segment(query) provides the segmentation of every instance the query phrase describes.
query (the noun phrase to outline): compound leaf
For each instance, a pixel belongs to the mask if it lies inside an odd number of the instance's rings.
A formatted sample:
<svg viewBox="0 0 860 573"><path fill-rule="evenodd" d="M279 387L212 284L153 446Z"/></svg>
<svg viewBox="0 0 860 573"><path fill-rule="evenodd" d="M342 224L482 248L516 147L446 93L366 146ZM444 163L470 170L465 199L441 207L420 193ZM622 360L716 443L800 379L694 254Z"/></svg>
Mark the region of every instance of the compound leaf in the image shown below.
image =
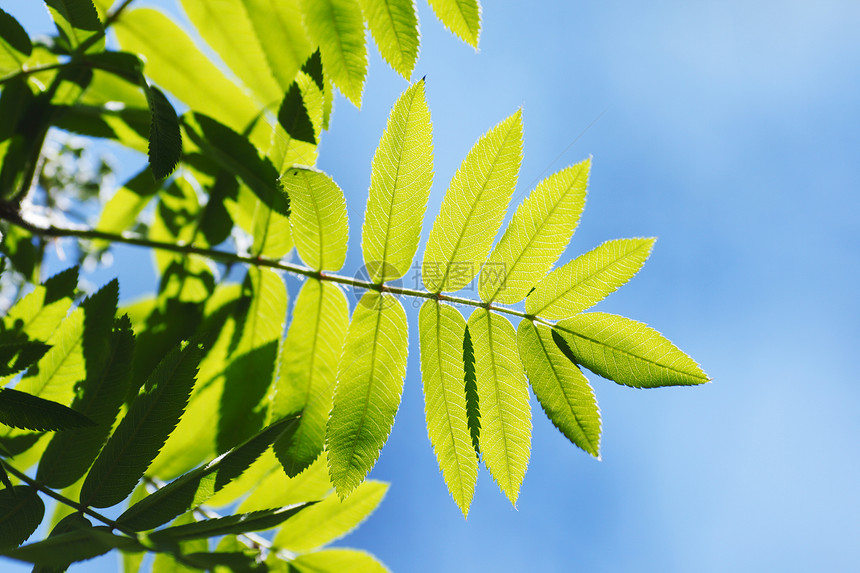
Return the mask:
<svg viewBox="0 0 860 573"><path fill-rule="evenodd" d="M531 434L531 414L526 380L516 350L516 334L510 322L502 316L481 308L474 310L467 323L474 349L476 382L481 416L480 449L484 464L514 506L529 462Z"/></svg>
<svg viewBox="0 0 860 573"><path fill-rule="evenodd" d="M517 334L519 353L535 395L549 419L570 441L588 453L599 458L599 446L601 430L600 414L594 393L588 381L576 365L565 356L553 336L553 331L549 327L524 320L518 325Z"/></svg>
<svg viewBox="0 0 860 573"><path fill-rule="evenodd" d="M298 553L303 553L329 543L347 534L361 524L376 508L384 497L388 489L388 484L373 480L366 480L357 487L346 499L342 500L334 493L286 521L274 538L274 546Z"/></svg>
<svg viewBox="0 0 860 573"><path fill-rule="evenodd" d="M481 8L479 0L428 0L437 17L446 27L463 40L477 49L481 23Z"/></svg>
<svg viewBox="0 0 860 573"><path fill-rule="evenodd" d="M644 324L617 315L595 312L580 314L557 323L555 329L568 345L574 361L599 375L624 385L641 388L704 384L710 380L696 362L675 346L660 333Z"/></svg>
<svg viewBox="0 0 860 573"><path fill-rule="evenodd" d="M418 55L419 41L418 16L414 0L360 0L363 12L380 53L393 69L409 80Z"/></svg>
<svg viewBox="0 0 860 573"><path fill-rule="evenodd" d="M468 422L467 405L464 383L464 361L463 342L467 323L456 308L429 299L421 308L419 315L420 349L422 378L424 386L425 410L427 429L441 471L450 492L461 511L467 517L477 479L478 466Z"/></svg>
<svg viewBox="0 0 860 573"><path fill-rule="evenodd" d="M536 282L543 278L565 249L578 223L585 204L586 188L591 164L590 159L557 172L541 181L515 212L510 223L482 269L479 281L479 294L484 301L496 300L503 303L516 303L525 298Z"/></svg>
<svg viewBox="0 0 860 573"><path fill-rule="evenodd" d="M322 451L325 443L326 423L332 403L332 397L337 374L337 366L349 322L349 307L343 292L334 284L309 279L303 286L297 298L281 361L280 372L273 401L272 411L274 418L301 411L301 415L295 432L285 434L276 442L274 449L287 475L293 478L312 464Z"/></svg>
<svg viewBox="0 0 860 573"><path fill-rule="evenodd" d="M408 339L406 315L400 302L391 295L370 291L363 295L356 306L348 331L339 365L332 410L327 424L326 447L331 481L340 497L344 498L357 487L373 466L390 432L401 397L406 366Z"/></svg>
<svg viewBox="0 0 860 573"><path fill-rule="evenodd" d="M527 312L532 315L554 320L563 319L586 310L616 290L636 274L647 259L655 242L655 238L634 238L608 241L553 271L538 283L526 299L525 306Z"/></svg>
<svg viewBox="0 0 860 573"><path fill-rule="evenodd" d="M147 380L142 391L132 403L127 413L95 461L82 486L80 497L81 503L95 507L109 507L125 499L132 491L175 427L187 403L203 352L197 344L190 343L181 348L175 347L158 365Z"/></svg>
<svg viewBox="0 0 860 573"><path fill-rule="evenodd" d="M203 520L193 523L169 527L152 533L148 538L155 543L175 543L189 540L209 538L223 535L238 534L269 529L277 526L292 516L316 502L311 502L284 507Z"/></svg>
<svg viewBox="0 0 860 573"><path fill-rule="evenodd" d="M516 183L522 157L522 128L521 111L519 110L483 135L472 148L453 177L429 236L422 267L422 279L427 289L435 293L457 291L470 283L488 254L491 244L501 224Z"/></svg>
<svg viewBox="0 0 860 573"><path fill-rule="evenodd" d="M312 42L319 47L325 72L339 89L356 107L360 107L364 81L367 67L364 20L357 0L301 0L305 25Z"/></svg>
<svg viewBox="0 0 860 573"><path fill-rule="evenodd" d="M285 173L280 181L290 198L292 213L290 220L293 231L293 235L299 255L306 264L316 270L339 270L343 265L346 257L348 234L348 221L345 198L342 191L328 175L318 171L300 168L292 168Z"/></svg>
<svg viewBox="0 0 860 573"><path fill-rule="evenodd" d="M432 128L422 80L414 84L401 95L391 112L386 129L373 158L370 190L362 233L363 237L362 246L364 259L371 281L380 283L402 277L408 272L418 246L424 214L433 178Z"/></svg>
<svg viewBox="0 0 860 573"><path fill-rule="evenodd" d="M7 487L0 491L0 551L6 552L24 542L38 527L44 517L45 507L36 490L28 486L15 486L11 488Z"/></svg>

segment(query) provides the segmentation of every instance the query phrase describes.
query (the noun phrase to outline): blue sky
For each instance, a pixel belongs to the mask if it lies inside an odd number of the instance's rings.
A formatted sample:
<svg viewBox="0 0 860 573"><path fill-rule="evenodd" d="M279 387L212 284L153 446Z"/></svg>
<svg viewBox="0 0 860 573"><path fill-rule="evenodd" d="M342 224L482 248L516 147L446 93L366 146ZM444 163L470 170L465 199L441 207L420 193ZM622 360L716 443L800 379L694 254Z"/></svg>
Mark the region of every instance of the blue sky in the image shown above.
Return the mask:
<svg viewBox="0 0 860 573"><path fill-rule="evenodd" d="M522 105L525 125L524 161L516 196L523 197L538 178L591 155L595 156L586 213L563 261L614 237L659 236L652 258L630 284L599 305L599 309L648 322L693 356L714 380L704 387L634 390L591 376L604 422L601 463L577 450L551 426L534 400L533 451L516 511L483 471L467 522L446 492L424 426L417 346L413 343L402 405L389 441L372 476L392 483L388 496L373 517L341 544L371 550L395 572L450 571L855 571L860 569L860 452L860 388L858 384L860 220L860 3L849 1L550 2L486 2L479 53L446 32L421 0L422 47L414 78L427 77L427 97L433 115L436 175L424 231L425 238L449 180L472 144L484 132ZM359 228L370 177L370 161L393 101L408 85L384 64L374 49L361 111L339 97L331 130L323 139L319 163L346 191L352 226L348 270L360 264ZM3 0L3 7L35 30L50 24L37 1ZM101 282L118 272L125 297L133 296L139 282L120 259Z"/></svg>

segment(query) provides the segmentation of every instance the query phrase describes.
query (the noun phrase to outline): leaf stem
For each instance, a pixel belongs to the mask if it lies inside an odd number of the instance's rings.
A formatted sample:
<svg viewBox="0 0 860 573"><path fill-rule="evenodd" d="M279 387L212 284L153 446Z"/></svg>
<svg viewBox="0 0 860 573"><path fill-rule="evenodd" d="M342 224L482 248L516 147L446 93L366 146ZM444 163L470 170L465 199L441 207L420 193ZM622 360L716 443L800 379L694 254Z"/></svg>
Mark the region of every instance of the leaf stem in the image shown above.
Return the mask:
<svg viewBox="0 0 860 573"><path fill-rule="evenodd" d="M13 467L7 460L0 459L0 461L7 471L23 482L59 502L98 520L114 529L119 531L135 539L138 537L135 532L122 526L115 521L97 512L85 505L80 504L49 488Z"/></svg>
<svg viewBox="0 0 860 573"><path fill-rule="evenodd" d="M304 266L256 256L239 254L182 243L171 243L156 241L128 233L115 234L88 228L66 228L53 226L41 227L27 221L16 211L12 211L0 204L0 219L20 227L36 235L59 238L64 237L73 237L86 240L104 240L114 243L121 243L184 254L192 254L227 263L238 263L278 269L293 274L379 292L441 301L482 308L499 313L515 316L553 326L553 323L521 311L491 303L439 293L384 284L374 283L347 276L318 271Z"/></svg>

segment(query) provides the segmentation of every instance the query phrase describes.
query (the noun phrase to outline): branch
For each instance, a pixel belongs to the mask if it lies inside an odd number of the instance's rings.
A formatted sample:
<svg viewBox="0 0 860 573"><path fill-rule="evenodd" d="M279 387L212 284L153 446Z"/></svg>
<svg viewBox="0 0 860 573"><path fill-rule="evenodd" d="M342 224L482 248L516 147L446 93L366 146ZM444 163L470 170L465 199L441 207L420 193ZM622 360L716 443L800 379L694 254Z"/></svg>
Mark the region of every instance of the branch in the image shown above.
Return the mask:
<svg viewBox="0 0 860 573"><path fill-rule="evenodd" d="M491 303L438 293L365 281L351 277L318 271L304 266L256 256L244 255L181 243L170 243L151 240L140 236L127 233L116 234L87 228L40 227L22 218L20 214L0 203L0 219L22 228L35 235L50 237L73 237L86 240L103 240L114 243L121 243L184 254L192 254L227 263L239 263L256 266L274 268L297 275L346 285L356 288L417 298L429 299L482 308L493 311L543 323L554 327L553 323L521 311Z"/></svg>

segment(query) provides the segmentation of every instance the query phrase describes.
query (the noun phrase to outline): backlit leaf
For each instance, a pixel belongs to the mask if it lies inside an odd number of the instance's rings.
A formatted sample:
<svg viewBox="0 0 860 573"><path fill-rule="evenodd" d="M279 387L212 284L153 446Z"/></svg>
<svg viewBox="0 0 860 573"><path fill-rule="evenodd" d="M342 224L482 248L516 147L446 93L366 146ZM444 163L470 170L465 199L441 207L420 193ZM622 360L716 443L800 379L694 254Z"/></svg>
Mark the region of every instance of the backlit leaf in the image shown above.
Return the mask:
<svg viewBox="0 0 860 573"><path fill-rule="evenodd" d="M399 301L391 295L370 291L363 295L357 304L351 320L339 365L332 410L327 424L326 443L330 478L340 497L344 498L358 486L373 466L390 432L401 398L406 365L408 334L405 312Z"/></svg>
<svg viewBox="0 0 860 573"><path fill-rule="evenodd" d="M537 284L526 300L525 307L529 314L549 319L563 319L588 309L624 284L637 273L649 256L655 240L651 238L610 240L553 271Z"/></svg>
<svg viewBox="0 0 860 573"><path fill-rule="evenodd" d="M421 307L419 315L421 366L424 393L427 430L438 462L449 490L465 517L468 513L477 479L478 465L468 423L464 376L463 340L465 335L466 323L459 311L452 306L429 300Z"/></svg>
<svg viewBox="0 0 860 573"><path fill-rule="evenodd" d="M299 504L292 506L202 520L194 523L170 527L153 532L149 536L150 540L156 543L170 542L175 543L194 539L209 538L222 535L237 534L270 529L279 525L284 521L304 509L314 504Z"/></svg>
<svg viewBox="0 0 860 573"><path fill-rule="evenodd" d="M474 47L477 48L481 24L481 8L479 0L428 0L436 15L449 30Z"/></svg>
<svg viewBox="0 0 860 573"><path fill-rule="evenodd" d="M23 546L3 553L7 557L45 567L62 568L70 562L84 561L106 553L113 549L119 549L123 551L143 551L144 549L137 541L129 537L112 534L110 528L106 526L87 528L49 537L44 540Z"/></svg>
<svg viewBox="0 0 860 573"><path fill-rule="evenodd" d="M61 37L70 48L75 49L91 39L98 34L103 33L103 28L92 0L44 0L56 25ZM105 46L103 37L94 45L93 51L100 51Z"/></svg>
<svg viewBox="0 0 860 573"><path fill-rule="evenodd" d="M598 457L601 428L600 414L594 393L588 381L576 365L565 356L553 338L552 330L545 325L535 324L528 320L522 320L517 330L519 353L535 395L550 420L570 441L593 456Z"/></svg>
<svg viewBox="0 0 860 573"><path fill-rule="evenodd" d="M414 0L360 0L362 9L380 53L393 69L409 80L418 55L419 41L418 18Z"/></svg>
<svg viewBox="0 0 860 573"><path fill-rule="evenodd" d="M16 303L3 318L6 329L19 330L34 340L47 341L54 333L67 314L72 304L72 298L77 287L78 275L78 267L73 267L51 277L42 285L37 285L34 290Z"/></svg>
<svg viewBox="0 0 860 573"><path fill-rule="evenodd" d="M594 312L580 314L559 322L554 328L569 346L574 360L599 375L624 385L643 388L666 386L703 384L710 379L693 360L655 330L642 323L623 317L610 314Z"/></svg>
<svg viewBox="0 0 860 573"><path fill-rule="evenodd" d="M0 77L12 72L20 70L29 57L32 51L32 43L26 31L14 17L0 8Z"/></svg>
<svg viewBox="0 0 860 573"><path fill-rule="evenodd" d="M239 512L249 512L274 507L279 507L307 501L321 500L333 490L328 476L327 461L325 451L307 468L297 476L290 478L286 475L274 454L270 450L257 461L265 467L263 475L241 484L244 476L235 482L244 487L238 488L243 494L251 488L251 493L239 506Z"/></svg>
<svg viewBox="0 0 860 573"><path fill-rule="evenodd" d="M278 123L286 132L290 138L312 144L316 144L316 140L315 129L307 108L304 103L300 87L297 83L290 84L290 86L280 106L278 113Z"/></svg>
<svg viewBox="0 0 860 573"><path fill-rule="evenodd" d="M403 277L410 268L419 242L424 214L433 178L432 127L424 93L424 80L414 84L401 95L391 112L386 128L373 159L370 189L362 232L362 246L364 259L371 281L379 283Z"/></svg>
<svg viewBox="0 0 860 573"><path fill-rule="evenodd" d="M302 412L296 431L283 435L273 447L288 476L294 477L310 465L322 452L325 441L326 423L331 406L337 368L349 322L349 307L343 292L334 284L309 279L302 287L295 304L292 322L285 341L272 409L274 418L297 412Z"/></svg>
<svg viewBox="0 0 860 573"><path fill-rule="evenodd" d="M493 240L504 218L506 209L515 187L522 157L522 131L521 110L517 112L493 128L475 144L453 177L429 236L422 267L422 279L427 289L433 292L454 292L468 285L475 276L486 258Z"/></svg>
<svg viewBox="0 0 860 573"><path fill-rule="evenodd" d="M244 0L244 4L271 70L283 91L287 90L305 61L313 51L302 23L302 16L299 0Z"/></svg>
<svg viewBox="0 0 860 573"><path fill-rule="evenodd" d="M365 552L353 549L345 549L338 548L319 551L298 556L289 563L301 573L333 573L347 570L351 573L388 573L388 569L380 563L371 555Z"/></svg>
<svg viewBox="0 0 860 573"><path fill-rule="evenodd" d="M121 233L131 228L138 220L139 215L152 199L161 186L161 182L157 180L148 166L126 181L123 186L118 189L105 205L96 228L101 231L112 233ZM94 248L100 249L107 248L109 244L107 241L94 242Z"/></svg>
<svg viewBox="0 0 860 573"><path fill-rule="evenodd" d="M510 322L502 316L480 308L474 311L467 322L475 353L475 370L481 417L480 450L484 463L510 501L515 505L529 460L531 435L531 414L526 380L517 352L516 334Z"/></svg>
<svg viewBox="0 0 860 573"><path fill-rule="evenodd" d="M308 169L294 168L287 171L280 180L290 199L292 212L290 220L293 231L293 235L299 255L306 264L316 270L339 270L343 265L346 257L348 233L348 222L345 199L342 191L332 179L324 173Z"/></svg>
<svg viewBox="0 0 860 573"><path fill-rule="evenodd" d="M388 490L388 484L373 480L367 480L358 486L346 499L342 500L334 493L294 516L285 522L273 540L274 546L298 553L303 553L329 543L344 536L357 527L376 509Z"/></svg>
<svg viewBox="0 0 860 573"><path fill-rule="evenodd" d="M125 499L132 491L175 427L187 403L203 352L197 344L190 343L183 348L176 347L160 362L148 379L142 391L132 403L127 413L95 461L82 486L80 497L81 503L95 507L109 507Z"/></svg>
<svg viewBox="0 0 860 573"><path fill-rule="evenodd" d="M146 91L152 118L150 127L148 159L153 176L158 179L162 179L168 176L176 167L182 152L182 142L179 124L176 112L171 103L157 87L151 86Z"/></svg>
<svg viewBox="0 0 860 573"><path fill-rule="evenodd" d="M304 22L312 43L319 46L325 71L341 92L356 106L360 107L364 81L367 67L364 20L357 0L300 0L304 16Z"/></svg>
<svg viewBox="0 0 860 573"><path fill-rule="evenodd" d="M16 547L26 540L38 527L44 515L45 507L36 490L28 486L16 486L12 488L6 487L0 491L0 550L5 552Z"/></svg>
<svg viewBox="0 0 860 573"><path fill-rule="evenodd" d="M539 280L543 278L565 249L576 227L585 204L586 189L590 167L590 159L558 172L541 181L516 211L504 234L491 253L481 272L479 283L479 294L484 301L496 300L503 303L515 303L521 301Z"/></svg>

